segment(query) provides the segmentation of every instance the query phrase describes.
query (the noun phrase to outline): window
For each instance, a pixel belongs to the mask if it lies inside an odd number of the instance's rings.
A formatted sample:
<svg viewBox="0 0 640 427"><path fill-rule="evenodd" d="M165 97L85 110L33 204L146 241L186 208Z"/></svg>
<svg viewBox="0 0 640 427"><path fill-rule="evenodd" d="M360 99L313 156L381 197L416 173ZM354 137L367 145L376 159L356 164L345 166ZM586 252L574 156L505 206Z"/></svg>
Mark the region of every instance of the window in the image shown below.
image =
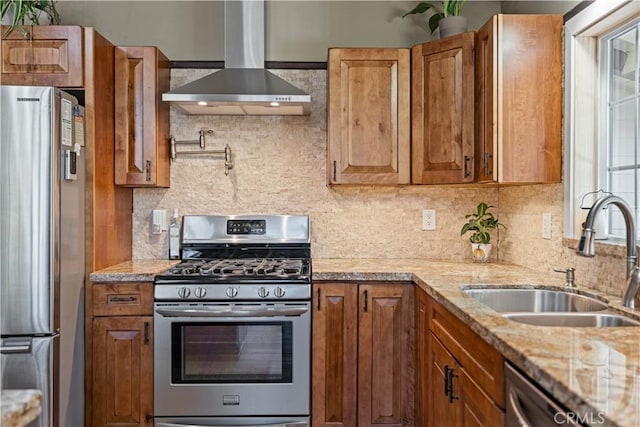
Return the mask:
<svg viewBox="0 0 640 427"><path fill-rule="evenodd" d="M639 208L638 197L640 174L640 143L638 135L640 116L639 102L640 100L638 62L638 40L640 25L640 18L599 38L599 58L601 79L599 125L601 129L599 140L599 187L623 198L635 212L636 224L640 224L638 217ZM611 237L623 238L626 233L623 217L617 209L610 209L607 213L606 230Z"/></svg>
<svg viewBox="0 0 640 427"><path fill-rule="evenodd" d="M625 0L597 0L565 23L565 177L565 237L576 238L580 235L582 223L594 201L606 191L624 198L636 213L636 223L640 224L640 61L638 54L640 31L640 2ZM595 228L597 239L604 239L613 243L620 243L626 234L623 217L617 208L610 208L601 214Z"/></svg>

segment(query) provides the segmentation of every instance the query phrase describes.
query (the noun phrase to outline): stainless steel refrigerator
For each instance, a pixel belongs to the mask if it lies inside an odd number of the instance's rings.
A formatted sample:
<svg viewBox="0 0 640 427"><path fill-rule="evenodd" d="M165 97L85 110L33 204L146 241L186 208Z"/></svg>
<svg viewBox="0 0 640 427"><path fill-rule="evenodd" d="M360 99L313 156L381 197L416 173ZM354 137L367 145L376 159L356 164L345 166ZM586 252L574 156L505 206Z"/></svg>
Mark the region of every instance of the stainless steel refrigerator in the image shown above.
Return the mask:
<svg viewBox="0 0 640 427"><path fill-rule="evenodd" d="M40 389L43 394L43 412L31 425L44 427L55 426L73 427L84 425L84 341L85 207L84 110L73 96L53 87L13 86L0 86L0 295L1 337L0 372L2 389Z"/></svg>

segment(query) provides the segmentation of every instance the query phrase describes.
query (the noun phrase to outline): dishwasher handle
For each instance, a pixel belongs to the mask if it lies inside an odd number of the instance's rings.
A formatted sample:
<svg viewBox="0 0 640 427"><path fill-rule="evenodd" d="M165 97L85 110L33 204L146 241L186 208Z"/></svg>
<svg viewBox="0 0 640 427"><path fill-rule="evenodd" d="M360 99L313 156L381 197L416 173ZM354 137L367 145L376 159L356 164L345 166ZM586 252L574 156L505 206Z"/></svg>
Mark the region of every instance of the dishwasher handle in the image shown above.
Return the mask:
<svg viewBox="0 0 640 427"><path fill-rule="evenodd" d="M517 421L519 427L533 427L533 424L528 420L524 414L517 395L514 390L510 390L508 394L508 406L512 409Z"/></svg>

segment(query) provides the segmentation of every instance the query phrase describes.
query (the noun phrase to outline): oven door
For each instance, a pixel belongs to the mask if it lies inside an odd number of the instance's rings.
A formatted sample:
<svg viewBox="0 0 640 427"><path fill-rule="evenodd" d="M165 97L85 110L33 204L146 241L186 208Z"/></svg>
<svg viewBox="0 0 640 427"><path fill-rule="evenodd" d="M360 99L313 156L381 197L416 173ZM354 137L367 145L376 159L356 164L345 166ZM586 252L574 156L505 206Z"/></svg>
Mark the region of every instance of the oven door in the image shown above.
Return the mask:
<svg viewBox="0 0 640 427"><path fill-rule="evenodd" d="M310 301L268 303L202 303L196 304L156 303L154 317L154 412L156 417L267 416L308 415L310 403Z"/></svg>

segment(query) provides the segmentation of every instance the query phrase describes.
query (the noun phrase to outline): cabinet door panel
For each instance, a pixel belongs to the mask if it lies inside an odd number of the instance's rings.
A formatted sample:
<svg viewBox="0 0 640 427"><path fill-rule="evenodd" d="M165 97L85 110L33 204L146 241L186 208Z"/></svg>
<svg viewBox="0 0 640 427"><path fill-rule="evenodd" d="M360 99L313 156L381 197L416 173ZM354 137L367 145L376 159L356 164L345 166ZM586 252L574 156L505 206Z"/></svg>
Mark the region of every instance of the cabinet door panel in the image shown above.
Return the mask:
<svg viewBox="0 0 640 427"><path fill-rule="evenodd" d="M428 410L430 397L429 388L429 367L428 363L429 357L429 344L430 336L428 315L429 311L430 298L426 292L416 286L416 390L416 426L421 427L427 425Z"/></svg>
<svg viewBox="0 0 640 427"><path fill-rule="evenodd" d="M161 93L168 90L167 59L156 47L129 47L117 46L115 52L115 101L116 105L115 152L115 181L117 185L142 186L169 186L168 104L160 101Z"/></svg>
<svg viewBox="0 0 640 427"><path fill-rule="evenodd" d="M45 26L27 26L23 28L31 34L26 39L19 30L15 30L2 39L1 45L2 55L2 84L18 84L39 85L63 87L83 87L83 76L82 27L76 26L43 25ZM3 34L7 27L2 26Z"/></svg>
<svg viewBox="0 0 640 427"><path fill-rule="evenodd" d="M153 372L152 317L105 317L93 319L93 426L146 426L151 425L153 410Z"/></svg>
<svg viewBox="0 0 640 427"><path fill-rule="evenodd" d="M456 373L460 371L455 360L436 338L432 335L430 338L429 359L429 380L431 399L428 417L430 427L453 426L460 426L462 421L459 400L454 400L450 403L446 388L447 379L445 370L455 369Z"/></svg>
<svg viewBox="0 0 640 427"><path fill-rule="evenodd" d="M358 418L360 425L373 426L404 426L413 413L413 383L408 377L414 375L412 363L415 349L411 335L414 328L410 319L413 315L412 285L359 285L359 316L358 403Z"/></svg>
<svg viewBox="0 0 640 427"><path fill-rule="evenodd" d="M497 104L494 98L497 74L494 61L495 53L495 46L494 42L497 36L497 27L494 22L497 18L493 17L476 33L475 52L475 72L476 80L475 85L476 139L476 180L480 182L497 181L497 159L494 155L495 145L498 141L497 130Z"/></svg>
<svg viewBox="0 0 640 427"><path fill-rule="evenodd" d="M558 15L508 15L498 14L490 19L478 32L476 38L476 65L477 177L477 181L496 181L502 183L526 183L561 182L562 140L562 17Z"/></svg>
<svg viewBox="0 0 640 427"><path fill-rule="evenodd" d="M460 363L465 370L486 392L500 407L504 407L504 394L503 373L504 359L500 353L439 303L431 301L430 326L431 330Z"/></svg>
<svg viewBox="0 0 640 427"><path fill-rule="evenodd" d="M494 426L498 427L504 425L503 413L466 373L463 369L459 369L459 375L460 389L464 391L462 398L462 418L464 427L473 427Z"/></svg>
<svg viewBox="0 0 640 427"><path fill-rule="evenodd" d="M409 183L410 169L410 135L409 120L410 114L409 91L410 56L408 49L329 49L329 65L328 131L329 141L327 176L329 184L398 184Z"/></svg>
<svg viewBox="0 0 640 427"><path fill-rule="evenodd" d="M562 17L550 15L520 15L516 17L499 14L498 19L498 57L500 102L498 106L498 120L501 127L498 146L500 159L498 174L501 181L510 182L561 182L562 132Z"/></svg>
<svg viewBox="0 0 640 427"><path fill-rule="evenodd" d="M420 184L462 183L473 181L474 141L474 32L469 32L455 36L414 46L412 52L412 183Z"/></svg>
<svg viewBox="0 0 640 427"><path fill-rule="evenodd" d="M357 356L357 284L334 284L314 284L312 350L312 420L314 426L348 427L357 425L356 418L356 392L357 378L356 374Z"/></svg>

